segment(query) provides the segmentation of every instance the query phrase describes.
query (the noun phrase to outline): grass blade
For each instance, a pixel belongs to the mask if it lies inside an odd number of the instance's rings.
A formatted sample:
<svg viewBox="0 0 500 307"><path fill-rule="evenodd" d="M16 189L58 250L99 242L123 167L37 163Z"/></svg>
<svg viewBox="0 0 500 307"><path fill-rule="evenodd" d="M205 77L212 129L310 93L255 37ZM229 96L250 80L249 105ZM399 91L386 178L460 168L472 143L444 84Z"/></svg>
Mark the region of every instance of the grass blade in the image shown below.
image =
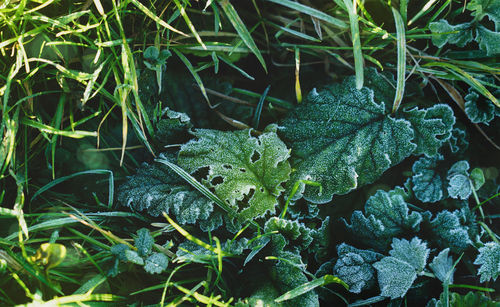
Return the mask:
<svg viewBox="0 0 500 307"><path fill-rule="evenodd" d="M188 69L192 75L200 89L202 93L202 94L210 106L210 104L209 99L207 94L203 83L199 75L194 68L187 58L180 52L175 49L172 49L175 54L176 52L176 54L185 65Z"/></svg>
<svg viewBox="0 0 500 307"><path fill-rule="evenodd" d="M357 11L356 0L343 0L346 7L349 15L351 34L353 45L353 49L355 68L356 87L358 90L362 88L364 82L363 61L363 57L361 49L360 36L359 28Z"/></svg>
<svg viewBox="0 0 500 307"><path fill-rule="evenodd" d="M256 129L258 129L261 113L264 103L266 97L270 88L270 84L269 86L267 86L262 95L257 105L253 119L253 127Z"/></svg>
<svg viewBox="0 0 500 307"><path fill-rule="evenodd" d="M269 2L275 3L289 8L311 16L317 19L322 20L338 27L342 29L347 29L348 25L344 22L325 13L305 5L295 2L288 0L266 0Z"/></svg>
<svg viewBox="0 0 500 307"><path fill-rule="evenodd" d="M267 74L267 68L264 60L260 51L256 45L245 25L230 2L227 0L220 0L219 3L229 20L245 44L255 55L263 67Z"/></svg>
<svg viewBox="0 0 500 307"><path fill-rule="evenodd" d="M346 283L339 278L335 276L331 275L325 275L325 276L315 279L312 281L303 284L287 292L274 300L278 303L289 300L306 293L318 287L327 285L333 283L337 283L343 285L347 289L350 287Z"/></svg>
<svg viewBox="0 0 500 307"><path fill-rule="evenodd" d="M157 16L152 12L145 6L137 0L131 0L129 1L133 4L141 11L146 15L152 19L158 24L176 33L180 34L184 36L188 36L187 34L174 28Z"/></svg>
<svg viewBox="0 0 500 307"><path fill-rule="evenodd" d="M396 26L397 38L397 83L396 92L392 112L396 112L403 98L405 83L406 59L406 47L405 30L405 26L402 17L396 9L392 8L392 10Z"/></svg>
<svg viewBox="0 0 500 307"><path fill-rule="evenodd" d="M174 0L174 2L178 9L181 15L185 21L188 27L198 42L205 50L207 49L200 36L196 30L193 24L189 18L185 11L185 9L178 0Z"/></svg>

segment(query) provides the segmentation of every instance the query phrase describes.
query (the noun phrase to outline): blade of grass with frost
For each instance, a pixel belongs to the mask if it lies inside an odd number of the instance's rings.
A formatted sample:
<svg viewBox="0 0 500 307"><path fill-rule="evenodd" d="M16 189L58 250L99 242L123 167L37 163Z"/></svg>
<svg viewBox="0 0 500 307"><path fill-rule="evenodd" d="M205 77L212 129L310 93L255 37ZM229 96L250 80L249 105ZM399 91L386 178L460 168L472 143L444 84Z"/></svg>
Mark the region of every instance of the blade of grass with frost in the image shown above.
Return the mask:
<svg viewBox="0 0 500 307"><path fill-rule="evenodd" d="M214 194L206 187L200 183L193 177L188 173L180 167L163 158L159 158L154 161L164 164L170 168L180 176L187 182L197 190L209 199L216 203L220 208L229 213L235 213L226 203Z"/></svg>
<svg viewBox="0 0 500 307"><path fill-rule="evenodd" d="M173 51L180 59L185 65L188 69L192 75L200 89L202 93L202 94L210 106L210 102L203 83L200 77L192 65L189 61L182 53L175 49L172 49Z"/></svg>
<svg viewBox="0 0 500 307"><path fill-rule="evenodd" d="M402 17L396 9L392 8L392 12L395 20L397 36L397 84L395 97L394 99L392 113L396 112L403 98L405 83L406 59L406 49L405 28Z"/></svg>
<svg viewBox="0 0 500 307"><path fill-rule="evenodd" d="M220 0L218 3L222 8L231 23L245 44L255 55L263 67L267 74L267 68L264 60L260 51L256 45L245 25L230 2L227 0Z"/></svg>
<svg viewBox="0 0 500 307"><path fill-rule="evenodd" d="M339 278L335 276L331 275L325 275L323 276L303 284L287 292L274 300L277 303L292 299L296 297L306 293L318 287L321 287L333 283L337 283L341 285L348 290L349 286L343 281Z"/></svg>
<svg viewBox="0 0 500 307"><path fill-rule="evenodd" d="M197 31L196 30L193 24L186 13L185 9L178 0L173 0L178 9L178 10L185 21L188 27L198 42L202 47L202 48L206 50L206 47Z"/></svg>
<svg viewBox="0 0 500 307"><path fill-rule="evenodd" d="M269 2L275 3L289 8L311 16L318 19L322 20L338 27L342 29L347 29L348 25L341 20L333 17L323 12L302 4L288 0L266 0Z"/></svg>
<svg viewBox="0 0 500 307"><path fill-rule="evenodd" d="M354 55L355 69L356 87L358 90L362 88L364 81L363 56L361 50L360 35L359 28L357 11L356 0L343 0L346 7L349 15L351 34L353 45L353 53Z"/></svg>
<svg viewBox="0 0 500 307"><path fill-rule="evenodd" d="M157 16L152 12L145 6L137 0L131 0L129 1L133 4L146 15L157 23L166 28L174 32L184 36L188 36L187 34L174 28Z"/></svg>

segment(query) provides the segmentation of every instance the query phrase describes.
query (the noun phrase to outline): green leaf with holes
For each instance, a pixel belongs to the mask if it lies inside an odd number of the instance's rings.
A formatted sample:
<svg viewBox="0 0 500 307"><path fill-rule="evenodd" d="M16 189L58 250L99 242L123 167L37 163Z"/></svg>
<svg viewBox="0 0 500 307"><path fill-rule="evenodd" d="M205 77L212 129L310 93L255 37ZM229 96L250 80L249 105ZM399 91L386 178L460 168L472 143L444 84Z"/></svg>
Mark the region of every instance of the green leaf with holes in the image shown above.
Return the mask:
<svg viewBox="0 0 500 307"><path fill-rule="evenodd" d="M288 160L289 156L289 151L286 146L278 137L275 132L276 126L269 126L260 136L252 136L252 130L245 130L228 132L206 129L199 129L193 132L195 139L182 146L178 158L178 164L187 171L200 177L203 184L214 189L216 195L234 208L238 215L238 221L242 222L263 216L268 212L275 213L275 207L278 203L277 198L285 189L280 185L288 180L291 170Z"/></svg>

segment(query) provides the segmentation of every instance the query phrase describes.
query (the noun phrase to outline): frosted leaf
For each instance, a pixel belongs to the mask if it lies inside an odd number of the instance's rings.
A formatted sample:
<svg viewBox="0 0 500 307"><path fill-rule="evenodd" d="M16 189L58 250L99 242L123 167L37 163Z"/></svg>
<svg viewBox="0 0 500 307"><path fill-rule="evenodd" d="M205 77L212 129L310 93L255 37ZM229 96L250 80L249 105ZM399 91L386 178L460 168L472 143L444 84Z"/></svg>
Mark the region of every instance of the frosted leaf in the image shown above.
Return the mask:
<svg viewBox="0 0 500 307"><path fill-rule="evenodd" d="M454 273L453 260L451 256L448 256L450 249L446 248L447 249L442 250L438 255L434 257L433 261L429 265L430 269L431 268L435 275L443 284L448 285L453 283L453 275Z"/></svg>
<svg viewBox="0 0 500 307"><path fill-rule="evenodd" d="M148 229L144 228L142 228L137 231L137 236L134 241L138 253L140 257L145 257L151 253L154 242L154 240L150 233Z"/></svg>
<svg viewBox="0 0 500 307"><path fill-rule="evenodd" d="M354 77L348 77L340 84L334 84L314 94L308 95L307 99L293 110L289 114L280 124L279 134L292 149L292 165L295 170L292 174L288 187L290 188L299 180L309 180L321 183L324 192L319 193L319 188L302 185L295 197L303 196L308 200L315 203L324 203L330 201L335 194L345 194L357 187L373 182L388 168L399 163L413 152L416 146L412 141L414 133L409 122L403 119L396 119L386 111L384 102L374 101L374 91L366 87L356 90Z"/></svg>
<svg viewBox="0 0 500 307"><path fill-rule="evenodd" d="M394 257L384 257L383 259L373 265L377 270L378 281L382 296L390 297L391 299L402 298L407 292L415 280L417 276L415 269L407 263Z"/></svg>
<svg viewBox="0 0 500 307"><path fill-rule="evenodd" d="M281 234L289 241L294 241L293 245L298 246L302 249L306 249L311 244L313 240L313 236L316 232L316 230L310 228L301 223L296 220L290 220L282 219L275 217L271 217L265 224L264 228L264 232L267 233L276 231Z"/></svg>
<svg viewBox="0 0 500 307"><path fill-rule="evenodd" d="M477 275L480 275L480 283L492 280L495 281L500 274L500 244L493 242L487 242L483 247L479 248L479 254L473 264L480 265Z"/></svg>
<svg viewBox="0 0 500 307"><path fill-rule="evenodd" d="M477 168L472 170L471 174L468 173L469 165L467 161L459 161L452 166L448 172L447 178L449 182L448 185L448 192L451 197L455 198L466 199L472 194L473 190L477 190L485 183L484 175L481 169Z"/></svg>
<svg viewBox="0 0 500 307"><path fill-rule="evenodd" d="M410 109L405 111L405 118L412 123L411 124L414 129L414 141L417 146L413 154L416 155L424 154L429 157L437 154L440 147L450 138L452 129L455 122L455 117L452 110L448 105L442 104L436 104L429 108L420 110L417 108Z"/></svg>
<svg viewBox="0 0 500 307"><path fill-rule="evenodd" d="M392 248L389 254L394 257L404 261L409 264L415 269L417 273L421 273L425 267L429 253L429 249L427 248L427 244L415 236L411 241L404 239L400 239L394 238L392 244Z"/></svg>
<svg viewBox="0 0 500 307"><path fill-rule="evenodd" d="M471 28L473 23L466 23L455 25L450 25L447 20L442 19L436 22L430 22L429 27L432 33L432 43L440 48L446 44L454 44L463 47L469 42L472 41L473 37Z"/></svg>
<svg viewBox="0 0 500 307"><path fill-rule="evenodd" d="M355 293L360 293L360 292L371 288L375 283L375 270L372 265L375 262L381 259L384 255L370 251L357 249L344 243L343 243L337 247L338 258L339 257L333 269L333 274L349 285L349 291Z"/></svg>
<svg viewBox="0 0 500 307"><path fill-rule="evenodd" d="M388 192L381 190L377 191L376 194L369 198L365 206L365 215L359 211L355 211L351 218L351 225L346 225L351 233L359 239L363 243L380 251L385 250L389 245L394 237L398 236L406 232L415 232L419 230L422 217L420 213L416 212L410 212L407 204L404 200L403 195L405 194L403 188L397 188Z"/></svg>
<svg viewBox="0 0 500 307"><path fill-rule="evenodd" d="M438 170L439 162L443 160L443 158L440 154L433 157L422 157L414 163L412 167L413 174L411 181L413 185L412 189L416 198L423 202L436 202L442 200L448 196L446 188L446 180Z"/></svg>
<svg viewBox="0 0 500 307"><path fill-rule="evenodd" d="M262 135L255 137L251 135L251 130L246 130L227 132L205 129L197 129L193 133L197 139L191 141L183 145L179 153L178 164L188 172L193 173L204 168L208 170L208 174L203 174L202 183L208 187L214 189L216 195L236 210L238 215L238 220L242 222L263 216L268 212L273 214L278 203L277 199L283 191L281 184L288 180L291 170L288 160L289 152L284 143L277 136L272 125Z"/></svg>
<svg viewBox="0 0 500 307"><path fill-rule="evenodd" d="M458 254L463 252L472 242L469 235L469 232L474 232L475 225L474 221L468 221L466 218L470 219L474 217L466 217L465 212L456 210L452 212L444 210L437 214L437 215L430 223L437 244L443 248L449 247L450 250Z"/></svg>
<svg viewBox="0 0 500 307"><path fill-rule="evenodd" d="M150 255L150 256L146 258L144 266L144 270L149 273L152 274L157 274L161 273L167 268L168 264L168 258L165 254L155 252Z"/></svg>
<svg viewBox="0 0 500 307"><path fill-rule="evenodd" d="M148 164L144 163L138 170L135 175L128 177L127 181L118 188L118 200L120 203L138 211L146 211L153 216L157 216L164 212L168 214L173 214L180 225L199 223L202 230L206 231L218 228L222 223L222 217L219 212L214 212L214 206L213 202L191 187L186 184L178 175L163 164Z"/></svg>
<svg viewBox="0 0 500 307"><path fill-rule="evenodd" d="M493 0L471 0L467 5L467 9L471 11L471 16L476 16L478 20L483 19L486 15L492 21L494 22L497 28L500 28L500 2Z"/></svg>
<svg viewBox="0 0 500 307"><path fill-rule="evenodd" d="M482 123L488 125L496 116L500 116L500 113L498 109L491 100L487 99L481 95L471 88L468 93L465 97L465 112L469 119L474 123ZM493 93L495 97L500 97L500 90L498 90Z"/></svg>
<svg viewBox="0 0 500 307"><path fill-rule="evenodd" d="M416 237L410 241L394 239L392 245L392 250L389 252L391 256L384 258L373 265L377 270L379 286L381 290L381 295L389 297L392 299L403 297L409 289L415 280L418 274L422 272L426 264L429 251L426 244Z"/></svg>

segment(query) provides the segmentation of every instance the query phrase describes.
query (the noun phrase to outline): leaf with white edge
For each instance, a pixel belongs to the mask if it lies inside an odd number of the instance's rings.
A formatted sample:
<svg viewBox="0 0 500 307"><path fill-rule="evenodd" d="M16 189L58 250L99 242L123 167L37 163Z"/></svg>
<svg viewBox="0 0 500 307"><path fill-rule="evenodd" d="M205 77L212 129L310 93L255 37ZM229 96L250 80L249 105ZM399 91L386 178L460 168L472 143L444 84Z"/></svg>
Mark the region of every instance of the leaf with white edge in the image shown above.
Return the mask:
<svg viewBox="0 0 500 307"><path fill-rule="evenodd" d="M118 200L120 203L138 211L146 210L151 216L158 216L163 212L174 215L176 219L181 225L188 224L198 224L205 231L210 231L215 229L222 225L222 216L219 211L214 211L214 203L200 193L189 186L174 172L164 165L156 163L148 165L144 163L137 171L135 175L128 177L128 180L118 188Z"/></svg>
<svg viewBox="0 0 500 307"><path fill-rule="evenodd" d="M190 119L188 115L184 113L174 111L166 107L166 109L162 111L162 115L156 124L155 129L155 133L154 138L162 145L166 145L171 144L175 142L185 142L188 135L186 131L192 127Z"/></svg>
<svg viewBox="0 0 500 307"><path fill-rule="evenodd" d="M127 261L127 256L126 258L125 252L128 250L130 250L129 246L125 244L116 244L111 247L110 252L116 256L119 260L123 261Z"/></svg>
<svg viewBox="0 0 500 307"><path fill-rule="evenodd" d="M375 270L372 265L375 262L383 258L383 255L369 250L361 250L348 245L343 243L337 247L338 260L337 260L333 269L333 274L345 282L349 287L349 291L355 293L359 293L362 291L372 288L376 281L375 274Z"/></svg>
<svg viewBox="0 0 500 307"><path fill-rule="evenodd" d="M351 225L346 225L349 230L358 240L379 251L384 251L389 245L394 237L398 236L407 232L413 233L419 231L422 218L421 213L415 212L410 212L407 204L404 199L406 193L401 187L397 187L393 190L388 192L380 190L374 195L369 198L365 206L365 213L356 210L352 215L351 220Z"/></svg>
<svg viewBox="0 0 500 307"><path fill-rule="evenodd" d="M415 269L409 264L394 257L385 257L373 265L377 271L378 281L382 296L390 297L392 299L400 298L405 295L417 277Z"/></svg>
<svg viewBox="0 0 500 307"><path fill-rule="evenodd" d="M455 253L459 254L469 247L472 242L470 234L474 233L476 227L475 222L475 218L471 212L467 212L466 208L461 210L456 210L452 212L446 210L440 211L430 223L431 228L434 236L434 239L439 246L443 248L448 248Z"/></svg>
<svg viewBox="0 0 500 307"><path fill-rule="evenodd" d="M142 228L137 231L137 238L135 238L134 242L139 256L144 257L148 256L151 253L154 242L154 240L150 233L148 229L144 228Z"/></svg>
<svg viewBox="0 0 500 307"><path fill-rule="evenodd" d="M468 118L474 123L482 123L487 125L493 120L496 115L500 115L497 111L497 107L488 99L486 99L471 88L468 93L465 97L465 112ZM500 97L500 89L494 93L495 97Z"/></svg>
<svg viewBox="0 0 500 307"><path fill-rule="evenodd" d="M427 303L426 307L450 307L448 306L457 307L500 307L500 302L492 300L480 292L474 292L470 291L466 295L462 295L453 292L449 294L449 299L445 299L444 293L441 294L439 300L433 299Z"/></svg>
<svg viewBox="0 0 500 307"><path fill-rule="evenodd" d="M472 0L467 4L466 8L471 11L471 15L476 17L479 20L483 19L486 16L488 16L490 20L494 22L497 28L500 28L500 2L495 0Z"/></svg>
<svg viewBox="0 0 500 307"><path fill-rule="evenodd" d="M478 43L481 50L486 51L488 56L494 56L500 54L500 32L492 31L482 25L478 25L476 29L476 35L475 39Z"/></svg>
<svg viewBox="0 0 500 307"><path fill-rule="evenodd" d="M347 77L341 84L333 84L320 91L312 90L304 102L297 106L280 124L279 134L292 149L292 165L295 170L292 174L288 186L289 190L298 180L306 180L318 182L322 185L322 193L319 193L319 188L302 185L295 195L298 200L301 196L314 203L325 203L330 201L335 194L345 194L357 187L373 182L390 167L397 164L412 153L417 146L411 142L414 133L409 122L403 119L397 119L387 113L383 102L374 101L374 94L371 89L364 87L360 90L356 90L355 77Z"/></svg>
<svg viewBox="0 0 500 307"><path fill-rule="evenodd" d="M448 196L446 188L447 187L445 178L443 176L439 171L438 165L443 161L443 156L439 155L432 157L422 157L413 164L412 169L413 175L411 179L412 185L413 183L412 189L416 198L423 202L436 202L442 200Z"/></svg>
<svg viewBox="0 0 500 307"><path fill-rule="evenodd" d="M389 254L394 257L404 261L409 264L415 269L418 274L422 273L422 272L425 267L430 250L427 248L427 244L415 236L411 241L404 239L400 239L394 238L392 244L392 248Z"/></svg>
<svg viewBox="0 0 500 307"><path fill-rule="evenodd" d="M193 132L197 139L183 145L179 153L178 164L188 172L193 173L204 168L208 168L208 174L202 179L202 183L208 187L214 189L216 195L237 211L239 221L242 222L263 216L267 213L275 213L275 207L278 203L277 198L283 191L281 184L289 179L291 169L288 161L289 151L286 146L278 137L275 132L275 126L271 125L258 137L252 136L252 130L246 130L227 132L205 129L200 129Z"/></svg>
<svg viewBox="0 0 500 307"><path fill-rule="evenodd" d="M467 149L469 145L469 142L467 134L465 130L459 128L455 128L452 130L452 134L448 142L448 147L452 154L460 154L464 153Z"/></svg>
<svg viewBox="0 0 500 307"><path fill-rule="evenodd" d="M434 257L433 261L428 265L432 270L437 278L445 285L449 285L453 283L454 270L455 272L453 260L451 256L448 256L450 249L446 248L446 249L442 250L438 255Z"/></svg>
<svg viewBox="0 0 500 307"><path fill-rule="evenodd" d="M427 261L429 250L425 242L422 242L419 238L415 237L410 241L403 239L394 239L392 245L389 257L385 257L372 265L377 269L379 286L381 290L381 295L389 297L392 299L403 297L409 289L415 280L418 274L422 273Z"/></svg>
<svg viewBox="0 0 500 307"><path fill-rule="evenodd" d="M473 263L480 266L477 274L480 275L480 283L492 280L495 281L500 274L500 245L496 242L487 242L483 247L479 248L479 254Z"/></svg>
<svg viewBox="0 0 500 307"><path fill-rule="evenodd" d="M155 252L150 255L145 261L144 268L145 271L151 274L157 274L161 273L166 270L166 269L168 265L168 257L162 253L159 253Z"/></svg>
<svg viewBox="0 0 500 307"><path fill-rule="evenodd" d="M459 199L466 199L472 194L472 190L471 181L470 182L468 171L470 167L467 161L463 160L455 163L449 170L447 176L448 182L449 180L447 189L449 194L452 198Z"/></svg>
<svg viewBox="0 0 500 307"><path fill-rule="evenodd" d="M463 47L469 42L473 40L472 28L472 23L466 23L455 25L450 25L447 20L443 19L436 22L430 22L429 27L432 33L432 43L436 46L440 48L446 44L454 44Z"/></svg>
<svg viewBox="0 0 500 307"><path fill-rule="evenodd" d="M142 257L140 257L138 253L136 251L130 250L126 250L125 253L126 260L139 265L144 265L144 261Z"/></svg>
<svg viewBox="0 0 500 307"><path fill-rule="evenodd" d="M448 105L442 104L436 104L429 108L420 110L416 108L404 111L404 116L411 124L414 129L414 142L416 143L417 147L413 153L415 155L419 155L424 154L429 157L437 154L440 147L450 138L452 129L455 123L455 117L452 110Z"/></svg>
<svg viewBox="0 0 500 307"><path fill-rule="evenodd" d="M272 217L265 223L264 230L265 233L275 232L276 231L284 236L287 241L293 241L293 245L299 247L303 250L307 249L313 241L317 231L316 229L312 229L308 227L304 224L296 220L291 220L281 219L276 217Z"/></svg>

